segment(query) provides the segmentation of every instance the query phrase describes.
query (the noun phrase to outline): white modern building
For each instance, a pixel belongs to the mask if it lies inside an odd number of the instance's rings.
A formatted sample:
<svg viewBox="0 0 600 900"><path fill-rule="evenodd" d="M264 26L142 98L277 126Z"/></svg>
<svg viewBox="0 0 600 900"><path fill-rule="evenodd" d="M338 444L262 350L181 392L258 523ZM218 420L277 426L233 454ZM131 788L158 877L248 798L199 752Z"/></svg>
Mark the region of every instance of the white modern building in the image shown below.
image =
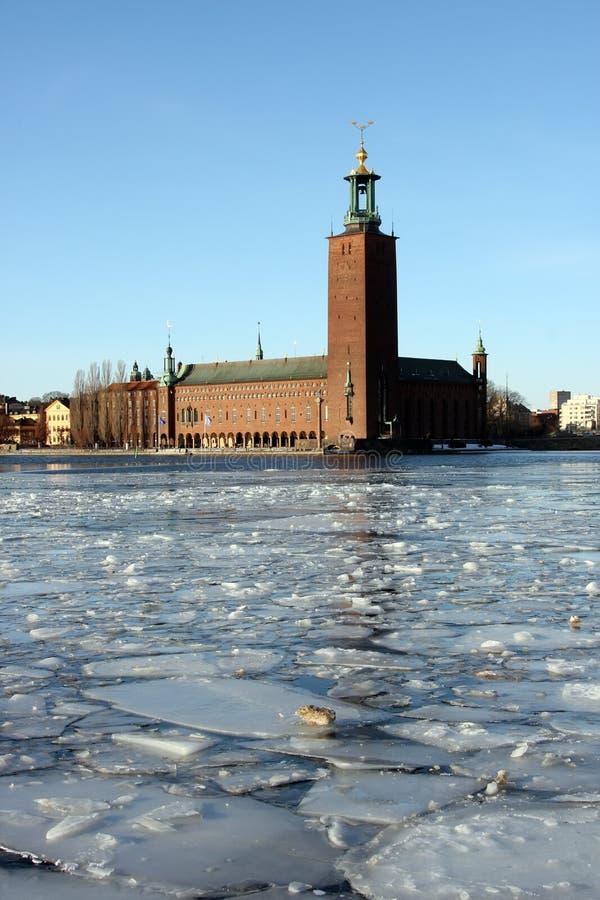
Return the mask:
<svg viewBox="0 0 600 900"><path fill-rule="evenodd" d="M559 426L561 430L580 432L586 432L598 430L600 421L600 397L591 395L581 394L573 396L560 406Z"/></svg>

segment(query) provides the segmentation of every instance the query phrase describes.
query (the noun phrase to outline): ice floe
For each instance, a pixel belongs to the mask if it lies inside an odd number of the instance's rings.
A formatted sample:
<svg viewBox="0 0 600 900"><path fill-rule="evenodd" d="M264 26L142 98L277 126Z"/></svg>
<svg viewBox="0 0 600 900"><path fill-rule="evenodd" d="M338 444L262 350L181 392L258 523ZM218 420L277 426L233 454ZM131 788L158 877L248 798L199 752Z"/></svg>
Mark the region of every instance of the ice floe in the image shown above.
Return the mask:
<svg viewBox="0 0 600 900"><path fill-rule="evenodd" d="M407 898L480 898L490 896L512 897L516 896L582 898L589 900L597 896L596 856L600 832L600 812L598 807L572 808L540 803L517 803L493 800L482 806L467 805L382 831L371 843L348 852L341 863L342 869L354 888L373 900L403 900Z"/></svg>
<svg viewBox="0 0 600 900"><path fill-rule="evenodd" d="M245 886L306 880L316 886L332 882L335 852L319 832L306 827L302 818L286 810L244 797L180 797L153 785L96 777L55 774L42 780L18 775L9 783L0 779L0 842L6 849L21 850L39 859L53 862L61 869L99 879L110 878L121 884L132 878L136 884L157 889L192 889L198 893L240 891Z"/></svg>
<svg viewBox="0 0 600 900"><path fill-rule="evenodd" d="M274 737L300 733L310 727L303 724L295 714L299 706L310 704L319 705L321 697L279 683L240 679L199 678L195 680L181 679L151 681L102 687L86 691L86 696L96 700L103 700L125 710L141 715L156 718L194 728L223 733L253 736ZM335 727L376 720L382 717L377 712L359 708L340 701L331 701L331 705L336 713Z"/></svg>
<svg viewBox="0 0 600 900"><path fill-rule="evenodd" d="M409 817L429 812L473 793L484 787L483 783L474 779L444 775L413 774L393 772L338 772L334 775L313 785L299 805L299 813L381 824L398 823Z"/></svg>

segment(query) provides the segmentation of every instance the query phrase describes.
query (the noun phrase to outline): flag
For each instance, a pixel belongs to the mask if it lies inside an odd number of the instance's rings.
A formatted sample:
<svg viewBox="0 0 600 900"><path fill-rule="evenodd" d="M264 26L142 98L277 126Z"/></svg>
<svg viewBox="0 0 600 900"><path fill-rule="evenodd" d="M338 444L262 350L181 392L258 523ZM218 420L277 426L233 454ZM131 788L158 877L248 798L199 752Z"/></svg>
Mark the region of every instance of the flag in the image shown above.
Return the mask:
<svg viewBox="0 0 600 900"><path fill-rule="evenodd" d="M159 425L161 426L165 426L166 424L166 420L163 416L159 417Z"/></svg>
<svg viewBox="0 0 600 900"><path fill-rule="evenodd" d="M208 413L205 413L204 420L204 425L210 427L212 424L212 419Z"/></svg>

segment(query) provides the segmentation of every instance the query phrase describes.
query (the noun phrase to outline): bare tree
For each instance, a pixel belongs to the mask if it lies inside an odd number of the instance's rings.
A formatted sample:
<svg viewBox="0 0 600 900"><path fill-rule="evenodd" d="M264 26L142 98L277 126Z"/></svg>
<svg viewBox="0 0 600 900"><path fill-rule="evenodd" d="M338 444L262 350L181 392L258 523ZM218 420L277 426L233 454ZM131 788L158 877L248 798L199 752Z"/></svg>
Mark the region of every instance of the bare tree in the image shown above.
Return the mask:
<svg viewBox="0 0 600 900"><path fill-rule="evenodd" d="M68 399L70 395L66 392L58 390L46 392L42 397L41 400L44 405L47 405L55 399Z"/></svg>
<svg viewBox="0 0 600 900"><path fill-rule="evenodd" d="M95 362L90 364L87 373L80 368L76 373L71 401L71 432L74 445L82 447L90 447L100 444L107 446L121 446L126 438L127 396L124 386L128 379L126 365L123 360L119 360L114 368L110 360L105 359L100 366Z"/></svg>
<svg viewBox="0 0 600 900"><path fill-rule="evenodd" d="M126 380L126 370L127 372L126 364L123 360L119 360L116 365L115 372L115 376L114 380L118 383L124 383Z"/></svg>
<svg viewBox="0 0 600 900"><path fill-rule="evenodd" d="M527 407L527 401L521 393L507 386L502 387L491 381L487 381L487 415L488 429L490 436L506 438L528 430L529 424L529 411Z"/></svg>
<svg viewBox="0 0 600 900"><path fill-rule="evenodd" d="M123 446L126 438L126 404L127 396L123 388L116 388L108 392L108 402L110 425L113 443L118 446ZM119 360L115 368L114 381L116 385L123 385L126 381L126 365L123 360Z"/></svg>
<svg viewBox="0 0 600 900"><path fill-rule="evenodd" d="M71 432L74 444L77 446L85 446L84 423L84 411L86 386L85 373L83 369L78 369L75 376L71 404Z"/></svg>
<svg viewBox="0 0 600 900"><path fill-rule="evenodd" d="M89 367L86 382L86 391L87 401L85 407L85 427L87 434L87 441L89 446L95 446L98 442L99 436L98 432L99 424L99 394L101 386L101 372L100 368L96 362L92 362Z"/></svg>
<svg viewBox="0 0 600 900"><path fill-rule="evenodd" d="M98 436L101 443L105 446L111 446L112 442L112 433L110 417L108 390L113 378L112 369L112 364L110 360L105 359L102 363L99 374L98 402L97 406L98 410Z"/></svg>
<svg viewBox="0 0 600 900"><path fill-rule="evenodd" d="M0 411L0 443L6 443L14 439L14 426L15 424L13 420L8 414L3 411Z"/></svg>

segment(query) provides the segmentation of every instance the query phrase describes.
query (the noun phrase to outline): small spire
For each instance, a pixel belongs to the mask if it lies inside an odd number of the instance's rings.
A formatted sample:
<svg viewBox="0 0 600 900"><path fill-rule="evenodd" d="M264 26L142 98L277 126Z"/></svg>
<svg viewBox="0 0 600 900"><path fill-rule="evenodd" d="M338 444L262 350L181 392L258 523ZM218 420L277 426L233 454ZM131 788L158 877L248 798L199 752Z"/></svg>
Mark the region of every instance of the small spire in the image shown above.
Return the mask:
<svg viewBox="0 0 600 900"><path fill-rule="evenodd" d="M164 359L163 372L161 379L161 384L169 386L173 385L178 380L175 372L175 361L173 358L173 350L171 345L170 336L171 324L168 320L166 324L168 332L168 341Z"/></svg>
<svg viewBox="0 0 600 900"><path fill-rule="evenodd" d="M351 375L350 365L350 361L347 361L347 367L346 378L344 386L344 396L353 396L353 387Z"/></svg>
<svg viewBox="0 0 600 900"><path fill-rule="evenodd" d="M264 356L261 342L260 325L260 320L258 323L258 336L257 347L255 356L256 360L262 360Z"/></svg>
<svg viewBox="0 0 600 900"><path fill-rule="evenodd" d="M476 354L486 354L486 351L482 341L481 326L479 326L478 340L474 352Z"/></svg>

